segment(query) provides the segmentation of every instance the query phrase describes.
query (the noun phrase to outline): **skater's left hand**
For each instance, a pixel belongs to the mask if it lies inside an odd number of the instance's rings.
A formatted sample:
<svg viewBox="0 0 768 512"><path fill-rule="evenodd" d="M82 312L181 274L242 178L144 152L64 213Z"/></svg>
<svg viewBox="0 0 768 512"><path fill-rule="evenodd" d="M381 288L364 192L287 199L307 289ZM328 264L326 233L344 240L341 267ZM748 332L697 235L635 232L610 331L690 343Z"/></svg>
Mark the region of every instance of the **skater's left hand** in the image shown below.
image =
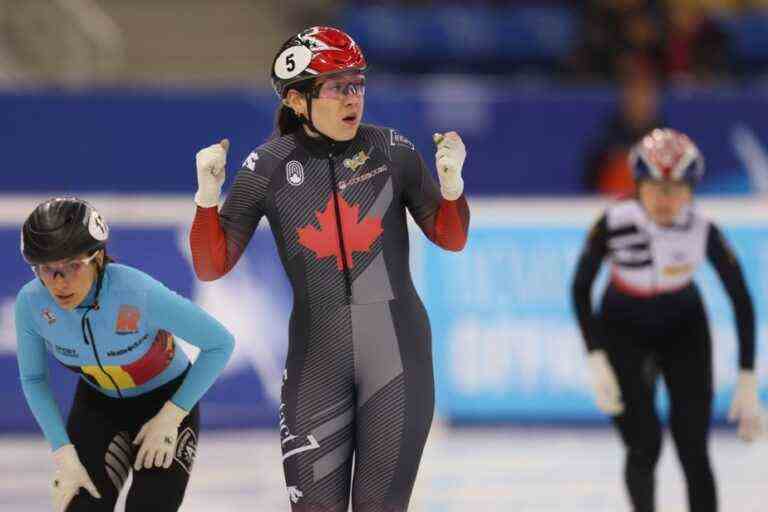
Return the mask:
<svg viewBox="0 0 768 512"><path fill-rule="evenodd" d="M154 466L168 468L172 463L177 442L179 426L188 413L168 400L155 416L145 423L134 440L133 445L142 444L135 459L134 469L139 470L143 467L148 469Z"/></svg>
<svg viewBox="0 0 768 512"><path fill-rule="evenodd" d="M461 174L463 165L466 158L466 149L462 140L458 133L452 131L444 134L436 133L432 137L437 147L436 156L436 162L442 195L446 200L453 201L457 200L463 193L464 184Z"/></svg>
<svg viewBox="0 0 768 512"><path fill-rule="evenodd" d="M738 379L734 395L728 417L731 422L738 421L738 436L743 440L747 442L752 442L762 435L764 429L763 416L758 397L758 385L757 378L754 371L745 370L741 370Z"/></svg>

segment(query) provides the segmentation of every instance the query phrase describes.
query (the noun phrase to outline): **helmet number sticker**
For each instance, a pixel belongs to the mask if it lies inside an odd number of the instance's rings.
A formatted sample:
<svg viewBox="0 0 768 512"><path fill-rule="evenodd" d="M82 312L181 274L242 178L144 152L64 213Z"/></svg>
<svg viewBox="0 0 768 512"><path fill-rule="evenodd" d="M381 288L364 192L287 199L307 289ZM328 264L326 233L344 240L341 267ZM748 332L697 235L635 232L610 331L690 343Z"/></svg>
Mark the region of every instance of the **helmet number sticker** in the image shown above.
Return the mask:
<svg viewBox="0 0 768 512"><path fill-rule="evenodd" d="M301 45L296 45L286 49L276 58L274 66L274 73L280 79L284 80L296 77L301 73L306 70L310 63L312 58L312 51L305 46Z"/></svg>
<svg viewBox="0 0 768 512"><path fill-rule="evenodd" d="M107 240L109 231L107 225L97 211L91 208L91 211L88 223L88 229L91 236L98 241L103 241Z"/></svg>

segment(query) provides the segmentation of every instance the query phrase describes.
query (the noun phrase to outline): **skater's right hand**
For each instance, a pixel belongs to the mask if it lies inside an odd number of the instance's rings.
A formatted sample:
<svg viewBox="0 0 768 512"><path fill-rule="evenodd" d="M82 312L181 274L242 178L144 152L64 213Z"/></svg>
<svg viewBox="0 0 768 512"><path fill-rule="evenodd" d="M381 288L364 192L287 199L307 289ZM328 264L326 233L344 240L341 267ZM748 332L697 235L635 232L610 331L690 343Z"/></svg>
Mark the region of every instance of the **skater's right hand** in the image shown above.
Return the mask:
<svg viewBox="0 0 768 512"><path fill-rule="evenodd" d="M604 413L613 416L620 415L624 409L624 405L621 400L621 393L615 373L609 362L605 351L601 350L593 350L588 355L588 362L593 390L597 407Z"/></svg>
<svg viewBox="0 0 768 512"><path fill-rule="evenodd" d="M198 206L206 208L216 206L218 206L221 189L225 179L226 154L229 148L229 142L226 138L217 143L202 149L196 155L196 162L198 185L198 189L195 195L195 202Z"/></svg>
<svg viewBox="0 0 768 512"><path fill-rule="evenodd" d="M64 512L81 487L85 489L95 498L100 500L101 496L80 461L75 448L72 444L67 444L54 451L53 455L56 468L52 485L54 512Z"/></svg>

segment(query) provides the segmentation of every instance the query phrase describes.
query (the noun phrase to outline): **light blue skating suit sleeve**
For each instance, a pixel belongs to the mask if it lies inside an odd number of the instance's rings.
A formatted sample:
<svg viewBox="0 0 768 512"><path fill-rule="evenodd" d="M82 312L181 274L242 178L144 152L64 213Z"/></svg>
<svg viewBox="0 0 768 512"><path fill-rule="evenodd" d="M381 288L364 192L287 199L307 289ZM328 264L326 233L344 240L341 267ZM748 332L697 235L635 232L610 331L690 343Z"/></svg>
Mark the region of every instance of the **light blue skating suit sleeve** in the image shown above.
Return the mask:
<svg viewBox="0 0 768 512"><path fill-rule="evenodd" d="M147 276L152 281L148 288L147 307L151 323L158 328L166 330L200 349L199 355L187 374L181 386L173 396L172 401L181 408L189 411L211 386L224 368L232 353L234 346L234 337L223 325L197 305L169 289L159 282Z"/></svg>
<svg viewBox="0 0 768 512"><path fill-rule="evenodd" d="M32 310L28 304L26 295L23 290L18 294L15 306L15 320L17 343L17 354L21 385L28 404L41 429L54 450L70 442L61 413L50 388L48 377L48 371L47 350L44 339L35 329L31 316Z"/></svg>

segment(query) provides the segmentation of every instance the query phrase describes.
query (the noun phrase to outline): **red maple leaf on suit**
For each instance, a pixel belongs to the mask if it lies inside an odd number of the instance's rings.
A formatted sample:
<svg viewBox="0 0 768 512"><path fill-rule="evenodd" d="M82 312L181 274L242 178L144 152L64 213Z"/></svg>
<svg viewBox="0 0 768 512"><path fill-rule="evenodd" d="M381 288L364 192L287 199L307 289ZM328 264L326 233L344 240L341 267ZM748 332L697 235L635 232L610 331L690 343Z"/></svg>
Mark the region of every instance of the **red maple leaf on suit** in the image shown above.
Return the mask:
<svg viewBox="0 0 768 512"><path fill-rule="evenodd" d="M354 268L353 252L368 252L371 246L383 232L380 218L370 216L358 222L359 214L359 205L349 205L341 195L337 195L341 220L346 257L347 267ZM328 200L323 211L319 211L315 213L319 225L319 229L310 223L303 227L297 229L300 244L313 251L318 259L335 256L338 269L343 271L343 266L336 219L333 195L331 195Z"/></svg>

